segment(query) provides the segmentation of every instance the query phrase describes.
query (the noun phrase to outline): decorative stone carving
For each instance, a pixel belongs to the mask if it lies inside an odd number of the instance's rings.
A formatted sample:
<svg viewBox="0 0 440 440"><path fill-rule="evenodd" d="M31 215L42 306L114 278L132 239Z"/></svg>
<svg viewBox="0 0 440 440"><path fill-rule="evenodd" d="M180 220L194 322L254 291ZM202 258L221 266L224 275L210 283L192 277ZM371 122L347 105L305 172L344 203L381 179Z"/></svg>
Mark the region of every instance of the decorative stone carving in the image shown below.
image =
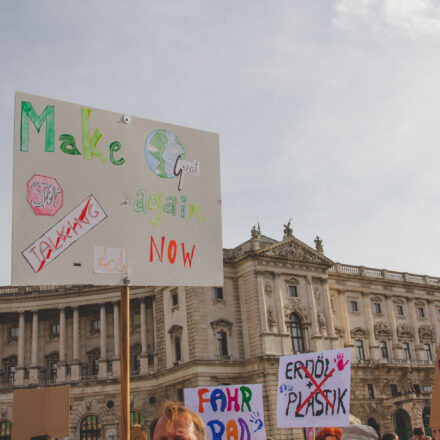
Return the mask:
<svg viewBox="0 0 440 440"><path fill-rule="evenodd" d="M321 253L323 254L324 253L323 249L322 240L318 237L320 236L316 236L315 240L314 241L316 250Z"/></svg>
<svg viewBox="0 0 440 440"><path fill-rule="evenodd" d="M321 287L319 284L315 283L313 286L314 295L317 306L321 304L322 291L321 293Z"/></svg>
<svg viewBox="0 0 440 440"><path fill-rule="evenodd" d="M364 338L368 337L369 333L368 331L360 327L357 327L350 331L352 337L354 338L357 337Z"/></svg>
<svg viewBox="0 0 440 440"><path fill-rule="evenodd" d="M272 294L272 286L270 282L268 280L265 284L264 291L266 295L270 297Z"/></svg>
<svg viewBox="0 0 440 440"><path fill-rule="evenodd" d="M433 340L434 338L434 333L432 328L431 325L427 324L420 326L418 330L420 339L425 339Z"/></svg>
<svg viewBox="0 0 440 440"><path fill-rule="evenodd" d="M289 321L291 313L296 313L301 319L304 322L309 321L309 317L307 309L301 302L298 298L290 298L289 303L284 305L284 311L285 319Z"/></svg>
<svg viewBox="0 0 440 440"><path fill-rule="evenodd" d="M177 336L177 337L181 337L183 332L183 327L179 325L172 325L168 331L172 339Z"/></svg>
<svg viewBox="0 0 440 440"><path fill-rule="evenodd" d="M224 319L221 318L211 322L210 324L212 328L214 331L226 329L230 330L233 324L233 323L228 320Z"/></svg>
<svg viewBox="0 0 440 440"><path fill-rule="evenodd" d="M272 307L273 306L269 306L267 309L267 319L269 328L275 327L277 323L276 321Z"/></svg>
<svg viewBox="0 0 440 440"><path fill-rule="evenodd" d="M293 236L293 231L291 227L291 218L289 218L289 220L287 224L283 225L284 227L284 234L283 239L285 239Z"/></svg>
<svg viewBox="0 0 440 440"><path fill-rule="evenodd" d="M390 326L386 322L381 320L381 321L376 322L374 326L374 330L375 336L376 338L383 337L387 338L392 336L392 332Z"/></svg>
<svg viewBox="0 0 440 440"><path fill-rule="evenodd" d="M323 329L326 328L326 321L322 314L320 312L318 315L318 321L319 327Z"/></svg>
<svg viewBox="0 0 440 440"><path fill-rule="evenodd" d="M413 339L414 337L414 330L411 324L404 322L400 322L397 326L397 330L398 338L401 339Z"/></svg>
<svg viewBox="0 0 440 440"><path fill-rule="evenodd" d="M251 238L253 239L257 239L259 235L256 226L253 226L251 230Z"/></svg>

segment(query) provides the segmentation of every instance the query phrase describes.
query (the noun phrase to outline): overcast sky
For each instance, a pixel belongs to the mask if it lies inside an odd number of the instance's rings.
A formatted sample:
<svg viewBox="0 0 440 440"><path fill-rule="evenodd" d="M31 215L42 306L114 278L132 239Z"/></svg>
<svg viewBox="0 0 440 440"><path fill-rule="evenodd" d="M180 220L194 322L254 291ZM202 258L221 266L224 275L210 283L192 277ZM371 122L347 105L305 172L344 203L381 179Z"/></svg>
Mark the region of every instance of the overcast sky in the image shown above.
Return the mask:
<svg viewBox="0 0 440 440"><path fill-rule="evenodd" d="M284 225L291 216L294 236L312 246L315 235L322 237L326 256L341 263L440 276L440 159L439 148L440 112L440 3L428 0L338 0L319 1L203 0L118 1L66 0L36 1L4 0L0 3L0 139L3 159L0 164L0 242L1 250L0 285L10 284L10 263L13 126L13 95L15 90L220 133L223 216L223 247L233 247L250 238L251 227L259 222L264 235L281 240Z"/></svg>

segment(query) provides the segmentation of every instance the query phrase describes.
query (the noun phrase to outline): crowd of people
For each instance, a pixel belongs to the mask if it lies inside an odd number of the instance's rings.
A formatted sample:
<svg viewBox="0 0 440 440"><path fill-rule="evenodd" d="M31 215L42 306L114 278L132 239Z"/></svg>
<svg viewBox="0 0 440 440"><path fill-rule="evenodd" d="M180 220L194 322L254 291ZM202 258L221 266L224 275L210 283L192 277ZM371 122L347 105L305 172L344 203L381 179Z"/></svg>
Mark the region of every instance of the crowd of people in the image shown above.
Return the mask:
<svg viewBox="0 0 440 440"><path fill-rule="evenodd" d="M200 416L195 413L181 404L173 402L166 402L161 408L156 416L150 424L148 440L206 440L206 427ZM320 428L314 440L399 440L398 436L393 432L386 432L379 438L375 430L370 426L361 424L360 420L350 415L350 425L343 428L330 427ZM440 440L440 428L437 430L433 430L433 439L429 436L426 436L422 428L414 428L411 440ZM147 440L147 431L140 425L135 425L131 428L130 435L130 440ZM51 436L38 436L29 440L56 440ZM269 436L266 440L273 440Z"/></svg>

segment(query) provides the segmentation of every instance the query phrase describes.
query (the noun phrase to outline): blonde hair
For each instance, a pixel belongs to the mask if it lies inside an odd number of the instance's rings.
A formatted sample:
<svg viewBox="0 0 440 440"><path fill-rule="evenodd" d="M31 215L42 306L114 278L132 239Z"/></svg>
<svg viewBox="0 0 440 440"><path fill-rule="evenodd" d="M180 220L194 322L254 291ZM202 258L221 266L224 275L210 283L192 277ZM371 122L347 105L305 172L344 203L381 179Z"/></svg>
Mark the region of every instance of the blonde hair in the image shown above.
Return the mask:
<svg viewBox="0 0 440 440"><path fill-rule="evenodd" d="M162 406L153 420L150 425L150 440L153 440L155 428L160 418L164 417L166 419L168 427L173 426L177 419L183 418L192 422L197 440L206 440L206 427L200 416L184 406L182 403L170 401L166 401Z"/></svg>

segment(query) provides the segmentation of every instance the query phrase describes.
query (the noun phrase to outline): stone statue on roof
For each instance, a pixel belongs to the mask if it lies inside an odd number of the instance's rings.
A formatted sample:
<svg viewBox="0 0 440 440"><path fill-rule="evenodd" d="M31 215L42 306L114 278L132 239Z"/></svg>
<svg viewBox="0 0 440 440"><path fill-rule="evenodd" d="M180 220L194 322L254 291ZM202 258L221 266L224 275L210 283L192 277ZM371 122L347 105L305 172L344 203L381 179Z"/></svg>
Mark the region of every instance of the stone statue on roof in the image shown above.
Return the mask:
<svg viewBox="0 0 440 440"><path fill-rule="evenodd" d="M320 236L316 236L315 241L314 239L315 245L316 250L322 254L324 253L323 249L322 240L318 237Z"/></svg>
<svg viewBox="0 0 440 440"><path fill-rule="evenodd" d="M291 222L292 218L289 218L289 220L287 224L283 225L284 227L284 234L283 239L285 239L293 236L293 231L291 227Z"/></svg>

